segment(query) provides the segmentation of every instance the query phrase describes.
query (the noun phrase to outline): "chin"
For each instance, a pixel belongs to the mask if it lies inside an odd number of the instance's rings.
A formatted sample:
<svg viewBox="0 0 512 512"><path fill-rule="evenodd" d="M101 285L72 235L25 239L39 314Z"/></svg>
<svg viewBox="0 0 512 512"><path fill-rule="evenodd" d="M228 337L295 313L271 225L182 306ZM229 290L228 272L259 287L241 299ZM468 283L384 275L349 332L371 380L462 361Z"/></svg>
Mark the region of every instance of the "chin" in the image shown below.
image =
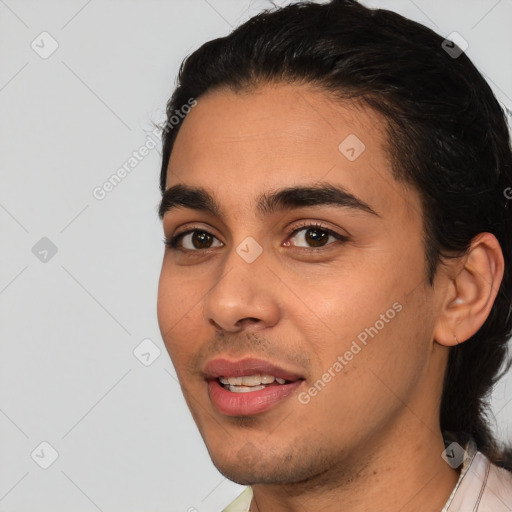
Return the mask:
<svg viewBox="0 0 512 512"><path fill-rule="evenodd" d="M292 484L307 480L313 476L311 467L303 467L294 462L290 456L284 457L279 460L268 455L267 458L261 457L251 456L251 448L244 447L240 451L238 456L234 459L227 459L223 457L218 457L212 456L212 462L221 474L230 480L241 485L270 484Z"/></svg>
<svg viewBox="0 0 512 512"><path fill-rule="evenodd" d="M221 474L231 481L241 485L270 484L279 484L290 483L288 479L282 477L284 476L270 467L268 470L262 467L256 468L243 465L239 462L236 462L232 464L227 463L219 464L214 461L215 466Z"/></svg>

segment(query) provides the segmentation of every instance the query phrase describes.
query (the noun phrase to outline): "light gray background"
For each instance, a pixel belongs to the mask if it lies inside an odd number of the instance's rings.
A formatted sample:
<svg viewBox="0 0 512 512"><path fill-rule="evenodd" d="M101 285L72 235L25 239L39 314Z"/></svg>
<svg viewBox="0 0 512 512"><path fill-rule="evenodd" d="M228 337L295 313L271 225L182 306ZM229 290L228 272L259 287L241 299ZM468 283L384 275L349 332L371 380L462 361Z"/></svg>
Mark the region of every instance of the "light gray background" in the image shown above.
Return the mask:
<svg viewBox="0 0 512 512"><path fill-rule="evenodd" d="M103 201L92 195L146 140L154 122L160 122L182 58L207 40L225 34L250 15L270 5L268 1L228 0L147 1L81 0L56 1L0 0L0 230L2 254L0 269L0 511L65 512L98 511L219 511L243 489L220 475L213 466L184 401L159 332L156 316L157 285L163 249L161 227L155 210L158 203L159 148L153 149ZM429 26L445 36L456 30L469 42L468 54L486 75L500 100L512 110L511 30L512 0L431 2L422 0L370 2L402 13ZM511 377L496 388L492 402L499 438L512 438ZM44 236L58 248L55 256L41 252L38 259L31 249ZM41 33L46 30L59 46L49 58L43 58L31 47L32 41L41 52L50 50L52 41ZM49 443L59 455L49 468L39 467L52 461L51 448L41 442ZM133 350L145 339L141 352L150 354L137 359Z"/></svg>

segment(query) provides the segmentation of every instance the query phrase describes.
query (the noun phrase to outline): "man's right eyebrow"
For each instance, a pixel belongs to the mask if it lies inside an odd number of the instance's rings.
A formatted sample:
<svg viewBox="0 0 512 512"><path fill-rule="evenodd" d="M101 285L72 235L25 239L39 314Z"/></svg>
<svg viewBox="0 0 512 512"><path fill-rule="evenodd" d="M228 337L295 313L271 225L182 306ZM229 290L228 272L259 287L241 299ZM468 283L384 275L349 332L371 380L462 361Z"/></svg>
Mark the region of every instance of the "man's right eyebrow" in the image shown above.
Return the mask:
<svg viewBox="0 0 512 512"><path fill-rule="evenodd" d="M381 216L367 203L342 187L328 183L323 183L309 186L295 186L264 193L259 198L257 204L258 213L263 216L267 216L275 212L279 211L316 206L334 206L373 215L379 217ZM224 213L212 194L204 188L179 184L171 187L164 192L158 211L160 219L168 212L174 209L182 207L206 212L218 217L223 217Z"/></svg>
<svg viewBox="0 0 512 512"><path fill-rule="evenodd" d="M195 187L179 184L169 188L163 193L158 212L160 219L169 211L179 208L187 208L210 213L216 216L220 217L222 213L213 196L205 189L201 187Z"/></svg>

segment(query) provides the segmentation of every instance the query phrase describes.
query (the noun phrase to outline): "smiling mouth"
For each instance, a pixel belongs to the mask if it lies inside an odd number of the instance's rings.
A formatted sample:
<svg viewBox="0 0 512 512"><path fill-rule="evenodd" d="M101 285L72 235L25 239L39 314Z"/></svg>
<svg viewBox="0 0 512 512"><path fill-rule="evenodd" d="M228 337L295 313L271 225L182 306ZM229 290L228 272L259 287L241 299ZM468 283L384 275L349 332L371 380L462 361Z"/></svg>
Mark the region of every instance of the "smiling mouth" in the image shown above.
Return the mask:
<svg viewBox="0 0 512 512"><path fill-rule="evenodd" d="M244 393L256 391L270 387L283 385L291 383L293 381L288 381L284 379L270 375L264 375L257 374L241 377L220 377L216 380L227 390L236 393Z"/></svg>
<svg viewBox="0 0 512 512"><path fill-rule="evenodd" d="M289 397L302 385L305 379L301 372L280 367L268 361L252 357L236 360L231 360L223 357L219 357L208 361L203 370L203 375L207 384L209 398L213 407L221 414L227 416L254 416L265 412L283 402Z"/></svg>

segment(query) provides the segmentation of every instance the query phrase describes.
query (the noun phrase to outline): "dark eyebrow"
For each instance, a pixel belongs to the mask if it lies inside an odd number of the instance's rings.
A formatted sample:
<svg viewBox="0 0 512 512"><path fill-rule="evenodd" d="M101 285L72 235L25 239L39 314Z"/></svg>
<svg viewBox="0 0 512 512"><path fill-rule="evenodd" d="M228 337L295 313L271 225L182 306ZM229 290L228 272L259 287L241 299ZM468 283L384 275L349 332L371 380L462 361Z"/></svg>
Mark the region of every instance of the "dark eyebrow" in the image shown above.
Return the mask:
<svg viewBox="0 0 512 512"><path fill-rule="evenodd" d="M319 185L290 187L265 193L258 198L257 207L259 215L269 215L277 211L322 205L330 205L360 211L380 217L368 204L340 186L335 186L331 184L317 184ZM223 217L224 213L214 197L205 188L178 184L169 188L163 193L158 212L160 219L168 212L174 209L182 207L206 212L218 217Z"/></svg>

